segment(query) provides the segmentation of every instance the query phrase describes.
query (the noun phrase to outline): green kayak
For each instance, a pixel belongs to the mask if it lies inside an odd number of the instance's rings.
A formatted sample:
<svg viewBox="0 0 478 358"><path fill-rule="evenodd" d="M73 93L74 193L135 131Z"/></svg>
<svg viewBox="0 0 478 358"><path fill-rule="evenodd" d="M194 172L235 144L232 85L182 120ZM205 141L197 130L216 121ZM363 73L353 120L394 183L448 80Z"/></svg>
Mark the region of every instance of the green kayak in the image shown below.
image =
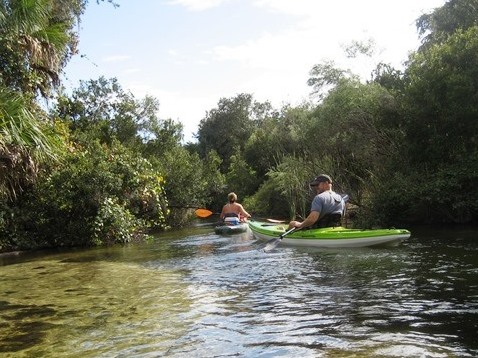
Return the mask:
<svg viewBox="0 0 478 358"><path fill-rule="evenodd" d="M298 230L287 235L282 238L282 244L297 246L326 247L332 248L351 247L388 246L396 246L402 241L410 237L411 233L405 229L350 229L342 227L329 227L327 228ZM287 231L287 224L273 224L265 222L249 221L248 224L255 238L261 240L268 241L273 239L277 239Z"/></svg>
<svg viewBox="0 0 478 358"><path fill-rule="evenodd" d="M229 235L246 232L248 227L248 223L240 223L236 225L234 225L220 224L215 227L215 232L216 234Z"/></svg>

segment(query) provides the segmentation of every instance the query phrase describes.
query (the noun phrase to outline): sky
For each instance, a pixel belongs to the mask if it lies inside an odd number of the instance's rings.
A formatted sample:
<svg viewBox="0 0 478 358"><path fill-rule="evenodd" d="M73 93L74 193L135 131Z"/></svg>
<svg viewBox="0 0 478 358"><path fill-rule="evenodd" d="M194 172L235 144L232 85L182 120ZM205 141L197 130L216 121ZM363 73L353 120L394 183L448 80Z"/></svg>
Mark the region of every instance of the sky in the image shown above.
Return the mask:
<svg viewBox="0 0 478 358"><path fill-rule="evenodd" d="M325 61L334 61L339 68L349 69L367 79L377 63L384 62L401 69L410 52L416 50L420 43L415 23L419 16L445 4L445 0L199 0L114 0L120 5L117 9L107 3L97 4L95 0L91 0L79 25L79 52L65 68L63 82L67 89L78 88L80 80L86 81L100 77L117 78L123 89L129 91L139 100L149 94L160 101L158 117L162 119L170 118L183 124L184 142L193 141L200 122L210 110L215 109L220 99L234 97L241 93L253 94L254 100L261 102L269 101L277 110L288 104L295 106L310 100L312 88L306 84L312 67ZM346 57L345 50L354 41L374 44L375 54L368 58L364 57L352 59Z"/></svg>

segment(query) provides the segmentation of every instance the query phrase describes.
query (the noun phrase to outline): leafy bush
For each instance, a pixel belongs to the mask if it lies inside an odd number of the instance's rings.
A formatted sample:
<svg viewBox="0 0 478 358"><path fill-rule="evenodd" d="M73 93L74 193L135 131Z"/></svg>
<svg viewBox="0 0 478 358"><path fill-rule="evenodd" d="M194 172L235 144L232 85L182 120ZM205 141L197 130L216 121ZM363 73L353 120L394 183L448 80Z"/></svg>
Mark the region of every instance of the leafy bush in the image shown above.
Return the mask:
<svg viewBox="0 0 478 358"><path fill-rule="evenodd" d="M22 248L69 246L85 246L116 242L125 242L144 236L143 232L148 228L162 228L166 226L165 219L167 203L163 188L163 178L158 172L154 171L148 161L132 154L117 142L111 148L94 143L87 147L75 149L64 158L60 164L42 172L36 185L26 192L10 209L13 217L12 224L6 227L4 234L16 238L15 242Z"/></svg>
<svg viewBox="0 0 478 358"><path fill-rule="evenodd" d="M433 172L428 171L425 167L421 172L397 173L386 181L383 180L379 190L373 193L369 210L374 216L375 221L381 224L404 223L420 224L427 223L441 223L452 224L475 223L478 216L478 193L475 188L478 180L478 155L470 154L468 158ZM368 222L372 222L371 217Z"/></svg>
<svg viewBox="0 0 478 358"><path fill-rule="evenodd" d="M121 242L123 243L130 242L142 236L141 228L142 221L138 219L121 205L118 202L117 198L106 198L101 205L94 222L94 229L93 242L97 244Z"/></svg>

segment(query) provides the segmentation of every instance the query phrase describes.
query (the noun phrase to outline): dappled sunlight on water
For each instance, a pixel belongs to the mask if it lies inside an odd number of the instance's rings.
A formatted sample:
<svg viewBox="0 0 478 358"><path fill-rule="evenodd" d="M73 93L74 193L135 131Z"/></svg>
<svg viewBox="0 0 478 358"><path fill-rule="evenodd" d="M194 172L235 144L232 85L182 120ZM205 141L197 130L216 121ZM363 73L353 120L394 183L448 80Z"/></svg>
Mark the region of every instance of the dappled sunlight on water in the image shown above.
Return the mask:
<svg viewBox="0 0 478 358"><path fill-rule="evenodd" d="M78 262L68 259L51 259L46 261L38 260L20 265L2 266L2 299L1 312L3 332L9 332L8 337L1 337L2 352L15 351L20 348L28 348L26 356L56 356L64 354L74 356L96 356L102 352L120 352L124 349L138 348L144 345L168 343L183 334L187 324L181 315L191 304L187 291L187 285L181 283L181 275L173 271L158 272L136 264L100 261L86 262Z"/></svg>
<svg viewBox="0 0 478 358"><path fill-rule="evenodd" d="M316 249L280 247L267 255L261 251L263 244L254 241L249 233L226 237L212 234L212 229L199 228L180 235L161 234L154 242L139 245L49 254L37 257L12 259L1 268L0 289L0 356L113 357L217 357L221 356L274 357L470 357L478 355L476 339L478 332L478 244L468 236L454 239L451 231L440 236L430 232L412 238L395 249Z"/></svg>

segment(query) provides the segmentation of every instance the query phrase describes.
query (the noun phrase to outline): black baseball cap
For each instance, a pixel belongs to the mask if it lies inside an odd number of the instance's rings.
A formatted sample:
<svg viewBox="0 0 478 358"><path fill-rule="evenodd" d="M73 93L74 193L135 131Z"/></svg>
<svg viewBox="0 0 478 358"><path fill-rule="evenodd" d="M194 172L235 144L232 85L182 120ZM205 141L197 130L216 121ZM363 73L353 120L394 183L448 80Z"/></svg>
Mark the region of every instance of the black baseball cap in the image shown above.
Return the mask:
<svg viewBox="0 0 478 358"><path fill-rule="evenodd" d="M315 178L310 184L310 186L315 186L320 183L323 182L327 182L332 183L332 180L330 176L326 174L321 174Z"/></svg>

